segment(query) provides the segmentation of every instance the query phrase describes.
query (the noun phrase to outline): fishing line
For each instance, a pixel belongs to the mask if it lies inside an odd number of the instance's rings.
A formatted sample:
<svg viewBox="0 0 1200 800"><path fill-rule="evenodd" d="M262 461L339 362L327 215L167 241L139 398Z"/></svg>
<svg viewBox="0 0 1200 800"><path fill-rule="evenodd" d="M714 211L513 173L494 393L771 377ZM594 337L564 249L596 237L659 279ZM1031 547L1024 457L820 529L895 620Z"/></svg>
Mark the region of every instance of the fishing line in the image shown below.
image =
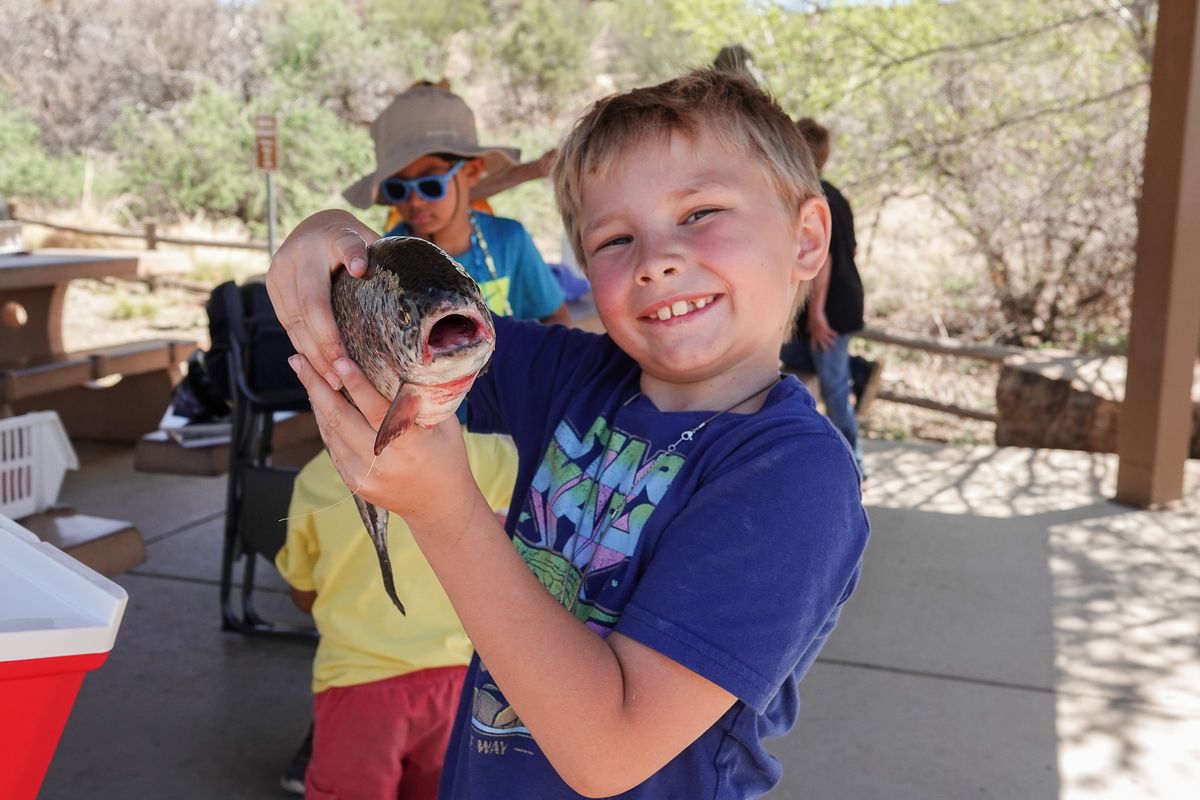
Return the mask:
<svg viewBox="0 0 1200 800"><path fill-rule="evenodd" d="M277 522L285 522L319 514L340 505L356 496L361 488L361 484L359 489L353 490L345 497L325 507L311 511L295 515L282 518ZM364 482L371 473L379 455L375 455L368 467L367 471L362 478Z"/></svg>

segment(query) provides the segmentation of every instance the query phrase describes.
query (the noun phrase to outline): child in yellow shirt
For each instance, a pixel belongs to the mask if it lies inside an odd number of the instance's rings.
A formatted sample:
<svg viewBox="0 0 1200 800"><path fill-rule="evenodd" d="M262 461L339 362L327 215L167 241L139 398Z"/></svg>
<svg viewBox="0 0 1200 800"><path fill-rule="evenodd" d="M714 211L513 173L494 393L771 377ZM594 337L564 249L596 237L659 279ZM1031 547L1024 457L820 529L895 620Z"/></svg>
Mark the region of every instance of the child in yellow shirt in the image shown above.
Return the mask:
<svg viewBox="0 0 1200 800"><path fill-rule="evenodd" d="M402 519L392 514L388 532L389 552L398 593L406 599L407 617L398 613L384 591L374 548L326 451L307 464L295 480L285 545L276 556L276 566L290 585L297 606L313 615L320 638L313 666L314 716L313 753L305 774L306 797L435 798L446 746L472 646L445 594ZM507 437L466 433L465 437L472 471L494 509L508 506L516 470L515 451Z"/></svg>

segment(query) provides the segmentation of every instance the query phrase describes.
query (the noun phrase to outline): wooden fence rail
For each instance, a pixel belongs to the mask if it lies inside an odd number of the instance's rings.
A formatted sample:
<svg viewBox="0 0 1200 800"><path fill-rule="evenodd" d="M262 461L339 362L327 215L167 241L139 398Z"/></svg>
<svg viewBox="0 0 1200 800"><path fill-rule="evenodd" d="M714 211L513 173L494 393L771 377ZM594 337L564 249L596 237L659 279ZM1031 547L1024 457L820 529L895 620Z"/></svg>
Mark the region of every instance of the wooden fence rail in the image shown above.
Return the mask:
<svg viewBox="0 0 1200 800"><path fill-rule="evenodd" d="M963 358L972 358L1000 364L1007 357L1025 353L1020 347L966 343L943 337L928 339L906 334L885 331L873 328L866 328L854 335L871 341L920 351ZM966 418L995 423L999 417L995 412L972 409L919 397L905 395L881 388L877 396L879 399L913 406Z"/></svg>
<svg viewBox="0 0 1200 800"><path fill-rule="evenodd" d="M252 241L242 242L193 239L159 235L156 222L146 222L142 232L85 228L20 217L15 217L20 223L39 226L61 231L97 236L121 238L140 239L146 241L146 249L153 250L161 243L188 246L225 248L263 251L268 253L268 243L264 241Z"/></svg>

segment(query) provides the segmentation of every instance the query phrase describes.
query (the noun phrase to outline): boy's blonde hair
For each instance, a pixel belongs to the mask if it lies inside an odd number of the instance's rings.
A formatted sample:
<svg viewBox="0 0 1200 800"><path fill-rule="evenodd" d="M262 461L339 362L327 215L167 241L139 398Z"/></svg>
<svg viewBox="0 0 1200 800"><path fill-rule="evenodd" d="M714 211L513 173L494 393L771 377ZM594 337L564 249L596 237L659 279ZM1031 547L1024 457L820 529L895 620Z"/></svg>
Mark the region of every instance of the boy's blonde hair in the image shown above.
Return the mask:
<svg viewBox="0 0 1200 800"><path fill-rule="evenodd" d="M740 154L763 170L785 208L797 209L806 198L823 194L810 152L797 126L770 96L745 77L708 68L698 69L655 86L639 88L601 99L578 121L559 146L551 174L563 223L578 263L587 270L587 259L582 246L580 215L584 180L610 168L617 159L648 142L663 142L676 133L695 139L702 132L713 135L730 154Z"/></svg>

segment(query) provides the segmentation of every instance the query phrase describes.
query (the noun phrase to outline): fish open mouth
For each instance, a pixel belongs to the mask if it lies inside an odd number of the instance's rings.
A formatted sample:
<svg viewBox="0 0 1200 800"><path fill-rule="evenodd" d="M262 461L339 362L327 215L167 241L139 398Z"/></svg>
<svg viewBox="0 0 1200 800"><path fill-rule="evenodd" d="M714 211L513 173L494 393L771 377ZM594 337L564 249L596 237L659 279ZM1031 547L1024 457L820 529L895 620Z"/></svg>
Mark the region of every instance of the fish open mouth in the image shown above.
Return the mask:
<svg viewBox="0 0 1200 800"><path fill-rule="evenodd" d="M429 328L425 344L426 363L440 357L446 356L475 346L487 340L488 333L481 319L472 315L460 313L448 313L434 321Z"/></svg>

